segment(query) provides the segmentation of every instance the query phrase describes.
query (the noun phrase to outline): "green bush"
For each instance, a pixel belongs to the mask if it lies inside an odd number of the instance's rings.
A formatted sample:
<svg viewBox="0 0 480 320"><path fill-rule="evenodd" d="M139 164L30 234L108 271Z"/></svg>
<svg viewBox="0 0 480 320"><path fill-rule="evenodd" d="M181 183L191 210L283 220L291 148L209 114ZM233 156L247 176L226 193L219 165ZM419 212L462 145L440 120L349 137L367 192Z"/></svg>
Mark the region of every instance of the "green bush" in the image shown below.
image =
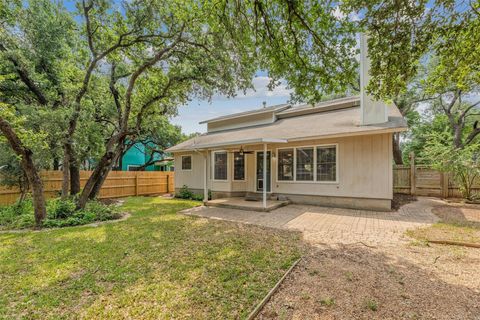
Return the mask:
<svg viewBox="0 0 480 320"><path fill-rule="evenodd" d="M187 185L183 185L183 186L179 191L176 196L178 198L185 199L189 199L197 201L203 201L204 197L203 195L193 193L188 187ZM209 190L209 199L211 199L211 193Z"/></svg>
<svg viewBox="0 0 480 320"><path fill-rule="evenodd" d="M203 195L195 194L193 194L191 198L193 200L199 201L203 201L204 197Z"/></svg>
<svg viewBox="0 0 480 320"><path fill-rule="evenodd" d="M53 199L47 202L47 219L65 219L73 215L75 211L76 207L76 202L72 199L67 199L63 200L61 198Z"/></svg>
<svg viewBox="0 0 480 320"><path fill-rule="evenodd" d="M178 193L177 197L184 199L190 199L192 198L194 194L193 193L188 187L187 185L183 185L179 192Z"/></svg>
<svg viewBox="0 0 480 320"><path fill-rule="evenodd" d="M74 199L68 199L64 200L58 198L47 201L47 216L43 223L43 227L49 228L56 227L74 226L88 224L97 221L105 221L119 218L120 214L114 206L109 206L97 201L90 201L83 210L76 211L76 205ZM21 229L34 227L35 223L32 200L29 198L22 202L0 208L0 228L7 229Z"/></svg>

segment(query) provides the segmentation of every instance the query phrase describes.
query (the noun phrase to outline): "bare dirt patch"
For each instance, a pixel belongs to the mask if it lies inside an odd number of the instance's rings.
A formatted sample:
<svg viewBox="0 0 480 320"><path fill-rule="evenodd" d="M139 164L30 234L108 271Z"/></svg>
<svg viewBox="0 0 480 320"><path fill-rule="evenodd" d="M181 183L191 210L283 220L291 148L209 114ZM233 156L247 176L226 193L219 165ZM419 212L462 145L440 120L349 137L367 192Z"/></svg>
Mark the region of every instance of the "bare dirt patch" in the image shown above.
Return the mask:
<svg viewBox="0 0 480 320"><path fill-rule="evenodd" d="M480 226L480 205L458 204L448 204L450 205L439 206L432 209L432 212L440 218L443 222L448 223L471 223Z"/></svg>
<svg viewBox="0 0 480 320"><path fill-rule="evenodd" d="M478 277L478 267L480 263L480 249L433 245L428 246L401 245L392 250L386 249L373 249L358 245L346 245L311 249L294 271L285 281L260 314L258 319L478 319L480 312L480 277Z"/></svg>
<svg viewBox="0 0 480 320"><path fill-rule="evenodd" d="M480 245L480 206L478 205L463 204L457 203L448 203L450 204L434 207L431 212L440 218L440 222L426 228L420 228L408 231L407 235L420 240L429 241L439 241L458 242L475 245Z"/></svg>

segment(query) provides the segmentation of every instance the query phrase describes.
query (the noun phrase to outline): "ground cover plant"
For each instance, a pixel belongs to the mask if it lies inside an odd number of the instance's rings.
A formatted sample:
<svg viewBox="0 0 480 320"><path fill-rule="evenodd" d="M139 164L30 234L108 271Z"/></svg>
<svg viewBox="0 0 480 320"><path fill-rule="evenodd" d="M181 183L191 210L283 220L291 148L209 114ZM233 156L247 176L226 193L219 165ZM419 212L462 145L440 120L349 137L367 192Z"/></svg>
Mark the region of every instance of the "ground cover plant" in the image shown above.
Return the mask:
<svg viewBox="0 0 480 320"><path fill-rule="evenodd" d="M73 198L69 199L65 199L55 198L47 201L47 215L41 226L47 228L73 226L88 224L93 222L117 219L122 216L121 212L113 205L107 205L97 201L90 201L84 209L76 211L76 204ZM35 226L35 221L33 204L31 198L27 198L12 205L0 207L0 230L33 228Z"/></svg>
<svg viewBox="0 0 480 320"><path fill-rule="evenodd" d="M245 318L262 299L300 255L299 237L297 233L181 215L176 212L201 204L199 202L174 199L136 197L127 200L120 209L131 213L130 218L115 223L55 229L47 231L0 234L0 318L59 319L69 318L100 319L122 319L126 318L147 319L208 319Z"/></svg>

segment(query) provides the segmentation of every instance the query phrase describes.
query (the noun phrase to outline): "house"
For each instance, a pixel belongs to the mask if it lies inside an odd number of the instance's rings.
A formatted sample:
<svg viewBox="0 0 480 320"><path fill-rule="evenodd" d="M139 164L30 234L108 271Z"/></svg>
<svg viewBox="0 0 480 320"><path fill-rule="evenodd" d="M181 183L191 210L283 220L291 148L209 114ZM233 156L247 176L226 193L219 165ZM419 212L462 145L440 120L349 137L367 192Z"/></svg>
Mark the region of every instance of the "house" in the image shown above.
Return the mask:
<svg viewBox="0 0 480 320"><path fill-rule="evenodd" d="M369 61L366 57L366 40L361 36L361 95L333 100L313 105L292 106L287 104L267 107L207 120L207 132L168 149L175 157L175 188L177 192L184 184L196 193L203 194L206 200L209 189L213 199L227 197L250 197L256 194L263 200L263 208L267 207L267 200L273 198L284 198L296 203L379 210L390 210L393 195L392 152L392 133L407 130L406 122L396 106L373 100L363 89L368 80Z"/></svg>
<svg viewBox="0 0 480 320"><path fill-rule="evenodd" d="M146 143L136 143L125 151L121 159L119 160L118 165L115 169L121 171L136 171L140 170L149 171L173 171L173 158L165 156L157 152L154 152L156 145L151 142Z"/></svg>

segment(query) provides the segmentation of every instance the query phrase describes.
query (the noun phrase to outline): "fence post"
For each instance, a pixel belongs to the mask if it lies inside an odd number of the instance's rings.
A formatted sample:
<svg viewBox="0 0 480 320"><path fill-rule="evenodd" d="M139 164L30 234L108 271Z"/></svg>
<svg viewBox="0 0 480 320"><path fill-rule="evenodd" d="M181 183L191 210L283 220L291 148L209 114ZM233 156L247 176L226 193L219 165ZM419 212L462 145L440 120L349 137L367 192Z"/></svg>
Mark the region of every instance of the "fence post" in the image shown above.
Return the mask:
<svg viewBox="0 0 480 320"><path fill-rule="evenodd" d="M414 152L410 152L409 156L410 160L410 186L411 188L410 193L411 195L415 195L416 191L415 178L415 156Z"/></svg>
<svg viewBox="0 0 480 320"><path fill-rule="evenodd" d="M168 195L169 191L169 173L167 173L166 176L166 192Z"/></svg>
<svg viewBox="0 0 480 320"><path fill-rule="evenodd" d="M135 195L138 196L139 194L139 179L138 172L136 172L135 175Z"/></svg>
<svg viewBox="0 0 480 320"><path fill-rule="evenodd" d="M442 172L441 175L441 179L442 197L444 198L448 198L448 194L449 188L448 189L449 183L449 176L447 172Z"/></svg>

